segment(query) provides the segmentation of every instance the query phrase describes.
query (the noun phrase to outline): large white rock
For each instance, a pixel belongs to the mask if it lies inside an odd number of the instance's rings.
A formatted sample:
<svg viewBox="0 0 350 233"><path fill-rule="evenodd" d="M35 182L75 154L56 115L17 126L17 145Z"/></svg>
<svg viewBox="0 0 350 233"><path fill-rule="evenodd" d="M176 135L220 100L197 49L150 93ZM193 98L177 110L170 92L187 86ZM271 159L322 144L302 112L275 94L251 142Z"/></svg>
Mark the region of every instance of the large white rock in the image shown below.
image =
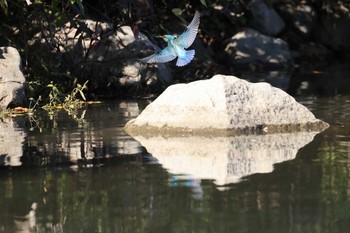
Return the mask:
<svg viewBox="0 0 350 233"><path fill-rule="evenodd" d="M305 106L300 104L292 97L283 91L266 83L250 83L233 76L216 75L209 80L203 80L194 82L187 84L180 84L172 85L161 94L155 101L148 105L138 117L128 122L125 127L126 131L133 135L138 134L170 133L181 134L186 133L211 134L215 135L225 133L228 131L241 131L261 129L268 130L271 132L278 131L282 129L294 130L314 128L320 126L321 130L329 125L317 119Z"/></svg>

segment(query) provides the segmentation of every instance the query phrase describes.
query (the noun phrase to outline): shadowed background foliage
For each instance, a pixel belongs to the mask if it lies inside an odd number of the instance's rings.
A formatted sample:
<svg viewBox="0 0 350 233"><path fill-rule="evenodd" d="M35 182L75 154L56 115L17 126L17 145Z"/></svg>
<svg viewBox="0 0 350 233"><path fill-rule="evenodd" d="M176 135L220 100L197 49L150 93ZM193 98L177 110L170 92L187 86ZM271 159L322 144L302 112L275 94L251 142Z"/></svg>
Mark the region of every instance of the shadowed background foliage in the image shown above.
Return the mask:
<svg viewBox="0 0 350 233"><path fill-rule="evenodd" d="M60 44L51 43L50 37L54 37L56 29L65 28L68 22L70 27L77 28L76 37L83 40L87 38L91 39L91 43L98 42L97 33L87 26L84 20L89 19L99 22L105 22L113 26L110 30L118 31L124 25L130 26L137 39L141 31L145 35L156 45L164 46L164 42L157 36L173 32L180 33L191 19L195 10L199 10L201 14L201 22L199 35L195 45L199 61L183 69L173 70L175 82L187 82L211 77L214 73L233 73L232 66L227 63L227 58L223 55L224 41L232 37L242 28L256 26L252 4L257 0L188 0L184 1L138 0L100 0L96 1L88 0L42 0L11 1L5 0L0 0L0 45L7 46L12 46L18 49L23 59L23 69L29 84L30 96L36 99L39 94L48 97L50 90L47 86L53 82L62 93L69 93L78 83L82 84L89 79L87 94L88 99L100 94L116 93L117 88L108 84L105 88L95 89L93 78L81 73L77 68L77 64L72 65L69 59L63 59L64 55ZM267 5L283 15L286 23L285 29L276 36L285 40L293 51L309 51L303 53L310 61L340 57L347 57L350 49L340 41L333 41L319 34L333 36L335 32L327 32L327 28L335 24L340 28L338 33L343 34L348 26L343 27L350 18L348 12L350 1L308 0L266 0ZM297 32L294 25L288 21L288 14L283 14L290 5L299 7L308 6L315 10L313 33L304 36ZM35 48L32 42L34 38L49 48L50 53L46 54ZM137 55L129 54L120 60L135 59ZM209 61L205 67L201 66L204 59ZM144 91L161 92L162 88ZM119 97L129 94L118 92ZM142 84L137 90L143 89ZM303 61L305 56L299 57ZM40 34L41 38L36 37Z"/></svg>

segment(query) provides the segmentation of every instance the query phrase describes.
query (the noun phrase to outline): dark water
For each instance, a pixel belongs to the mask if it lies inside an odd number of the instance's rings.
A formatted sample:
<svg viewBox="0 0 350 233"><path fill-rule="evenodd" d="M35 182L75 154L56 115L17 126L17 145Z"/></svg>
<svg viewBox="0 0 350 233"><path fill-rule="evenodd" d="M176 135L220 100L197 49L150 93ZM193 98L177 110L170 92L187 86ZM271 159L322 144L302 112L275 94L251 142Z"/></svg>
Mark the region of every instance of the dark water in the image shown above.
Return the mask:
<svg viewBox="0 0 350 233"><path fill-rule="evenodd" d="M314 98L310 95L299 95L298 100L309 108L317 117L330 123L331 127L320 134L289 137L275 147L265 144L278 139L265 138L197 139L192 144L197 154L189 156L185 146L179 146L176 154L156 151L150 147L154 154L147 153L146 149L122 130L125 122L135 117L147 103L128 101L106 103L86 106L75 118L62 111L50 116L46 113L38 114L29 120L25 117L0 122L0 232L209 232L279 232L349 232L350 226L350 95L338 95ZM159 138L159 148L163 144ZM246 141L251 143L245 148Z"/></svg>

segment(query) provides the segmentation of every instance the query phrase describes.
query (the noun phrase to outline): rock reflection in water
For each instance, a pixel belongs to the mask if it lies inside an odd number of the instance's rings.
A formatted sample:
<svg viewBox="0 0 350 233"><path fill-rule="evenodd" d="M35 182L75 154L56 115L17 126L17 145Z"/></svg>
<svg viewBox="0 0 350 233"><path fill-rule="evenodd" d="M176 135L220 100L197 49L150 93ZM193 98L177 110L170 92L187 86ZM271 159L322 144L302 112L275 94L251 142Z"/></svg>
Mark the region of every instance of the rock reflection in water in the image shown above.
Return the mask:
<svg viewBox="0 0 350 233"><path fill-rule="evenodd" d="M137 102L118 102L104 104L90 105L79 111L80 119L75 119L63 110L54 112L52 116L45 112L38 111L29 119L26 117L19 117L12 119L3 119L0 123L0 166L35 166L67 164L69 165L76 164L82 161L89 163L93 161L97 163L103 163L105 159L120 156L134 155L142 153L142 149L139 144L123 131L124 123L139 114L139 107Z"/></svg>
<svg viewBox="0 0 350 233"><path fill-rule="evenodd" d="M23 153L23 143L25 140L26 134L24 128L24 122L21 118L17 118L11 119L7 118L0 121L0 166L20 166L22 163L20 159Z"/></svg>
<svg viewBox="0 0 350 233"><path fill-rule="evenodd" d="M99 163L103 162L103 160L123 155L131 155L141 153L140 145L124 132L123 126L127 120L139 114L139 108L137 102L120 102L113 104L103 104L87 106L83 119L74 120L63 111L56 115L56 126L39 133L35 132L31 133L28 138L29 152L30 157L39 157L41 160L41 164L75 164L81 161Z"/></svg>
<svg viewBox="0 0 350 233"><path fill-rule="evenodd" d="M33 202L30 208L30 209L26 215L22 215L20 216L18 215L14 217L14 227L13 232L20 233L26 233L35 232L33 231L36 225L36 215L37 203Z"/></svg>
<svg viewBox="0 0 350 233"><path fill-rule="evenodd" d="M160 136L147 138L139 136L135 137L159 162L166 169L171 173L192 175L194 178L207 179L214 179L217 185L239 182L241 178L256 173L267 173L273 171L273 165L285 161L294 159L299 149L313 140L317 132L301 132L297 133L272 134L264 135L251 135L228 137L187 137L165 138Z"/></svg>

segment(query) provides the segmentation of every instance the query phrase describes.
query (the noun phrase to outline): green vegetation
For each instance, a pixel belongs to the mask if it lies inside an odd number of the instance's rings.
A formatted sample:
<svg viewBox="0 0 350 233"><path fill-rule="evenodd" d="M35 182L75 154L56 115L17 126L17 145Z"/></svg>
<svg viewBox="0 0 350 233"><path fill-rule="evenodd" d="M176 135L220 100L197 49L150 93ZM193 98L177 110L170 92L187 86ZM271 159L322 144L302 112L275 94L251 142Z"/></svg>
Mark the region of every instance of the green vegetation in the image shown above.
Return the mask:
<svg viewBox="0 0 350 233"><path fill-rule="evenodd" d="M87 87L87 80L83 85L77 84L77 86L68 94L63 94L58 88L55 84L51 83L47 86L50 90L49 96L49 100L43 107L43 109L47 110L50 114L54 114L54 110L61 109L63 108L65 110L71 115L75 118L76 118L78 109L82 107L85 104L80 99L86 100L85 96L83 92Z"/></svg>
<svg viewBox="0 0 350 233"><path fill-rule="evenodd" d="M135 33L140 30L149 35L161 35L169 26L169 15L175 14L177 16L193 13L195 8L205 8L216 2L227 2L225 1L210 1L202 0L195 3L191 1L156 1L152 2L147 0L138 2L125 0L116 1L108 0L100 0L96 1L88 0L54 0L50 1L44 0L16 0L12 1L0 0L0 17L5 20L0 21L0 45L12 46L18 49L23 60L23 70L29 85L29 98L38 99L40 95L42 99L40 105L50 106L60 104L59 98L72 92L73 88L80 84L91 92L95 91L96 83L100 80L94 80L93 76L79 72L82 68L90 65L88 59L103 35L97 30L86 24L86 19L92 19L97 22L106 22L113 25L113 31L124 25L129 25L133 27ZM79 41L89 40L90 43L87 50L82 49L83 53L80 58L74 57L67 51L68 40L57 38L57 31L64 29L64 33L68 33L73 29L77 29L73 38ZM81 93L73 97L82 97ZM82 48L68 48L72 50ZM105 86L106 90L112 86ZM105 90L99 90L104 94Z"/></svg>
<svg viewBox="0 0 350 233"><path fill-rule="evenodd" d="M45 110L52 116L56 110L64 109L66 111L75 119L77 118L77 111L86 103L86 99L85 95L83 91L87 89L87 85L88 81L87 81L82 85L78 84L70 93L66 94L62 93L55 84L51 83L46 86L50 91L48 96L48 100L44 102L45 104L41 107ZM17 107L13 109L6 109L0 111L0 118L20 116L24 114L29 114L29 115L33 114L37 107L41 106L40 102L42 102L42 96L37 96L39 97L35 100L32 98L29 99L29 108L21 107Z"/></svg>

